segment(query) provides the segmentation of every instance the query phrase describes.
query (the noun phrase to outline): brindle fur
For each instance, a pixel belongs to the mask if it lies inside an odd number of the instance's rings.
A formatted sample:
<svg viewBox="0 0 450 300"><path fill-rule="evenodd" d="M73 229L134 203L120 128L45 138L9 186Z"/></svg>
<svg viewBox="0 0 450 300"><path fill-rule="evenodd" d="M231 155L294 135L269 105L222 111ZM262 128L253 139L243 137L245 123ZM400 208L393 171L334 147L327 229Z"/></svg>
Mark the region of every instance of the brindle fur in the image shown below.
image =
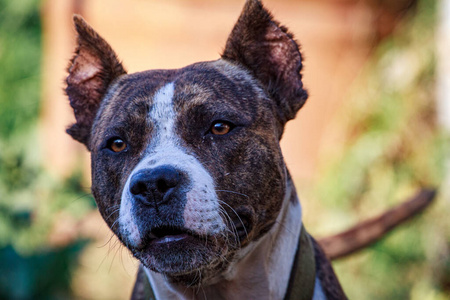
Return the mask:
<svg viewBox="0 0 450 300"><path fill-rule="evenodd" d="M176 116L175 131L180 138L181 147L200 162L214 179L217 194L230 219L223 219L230 231L225 234L214 236L201 236L203 240L171 251L154 247L151 260L139 250L127 245L136 257L148 268L155 271L162 271L152 262L157 261L166 267L166 278L187 285L204 284L225 270L235 258L236 251L261 238L272 228L281 210L290 179L279 146L285 123L293 118L306 101L307 95L301 80L302 59L296 43L285 27L279 25L257 0L248 0L227 42L221 60L197 63L177 70L152 70L128 75L111 48L81 17L74 16L78 38L78 46L70 65L66 91L78 122L66 131L75 139L85 144L91 152L92 174L92 191L102 216L121 241L126 243L117 226L122 191L130 174L145 155L145 151L156 132L154 125L148 117L154 95L161 87L173 82L175 87L173 105ZM142 233L158 224L183 227L183 210L186 199L180 195L177 202L162 207L157 211L139 206L135 212ZM226 120L237 126L227 136L215 136L208 131L215 120ZM114 153L106 148L106 142L117 135L127 142L126 152ZM298 201L295 196L290 201Z"/></svg>
<svg viewBox="0 0 450 300"><path fill-rule="evenodd" d="M266 199L282 199L284 194L285 169L277 138L278 132L273 116L275 108L270 100L252 78L244 71L225 61L216 61L195 64L179 70L159 71L150 71L122 76L112 85L115 92L106 96L93 127L91 144L92 170L92 190L105 220L111 227L118 216L110 209L119 206L122 190L128 175L142 158L144 147L152 138L152 124L145 119L152 104L149 100L158 88L169 82L175 82L176 86L174 106L178 116L175 130L180 133L185 148L200 161L216 180L218 191L233 191L234 193L218 192L220 197L239 214L239 218L245 220L247 235L239 243L244 247L248 242L256 240L271 228L280 210L281 201L270 201ZM237 126L228 137L218 137L206 134L213 119L231 121ZM115 155L104 154L104 142L114 136L121 136L127 140L129 147L128 152ZM177 210L181 214L169 225L182 226L182 203L178 202L179 207L167 207L172 212ZM157 219L152 210L142 210L139 214L145 219ZM234 212L224 206L235 223L240 222Z"/></svg>

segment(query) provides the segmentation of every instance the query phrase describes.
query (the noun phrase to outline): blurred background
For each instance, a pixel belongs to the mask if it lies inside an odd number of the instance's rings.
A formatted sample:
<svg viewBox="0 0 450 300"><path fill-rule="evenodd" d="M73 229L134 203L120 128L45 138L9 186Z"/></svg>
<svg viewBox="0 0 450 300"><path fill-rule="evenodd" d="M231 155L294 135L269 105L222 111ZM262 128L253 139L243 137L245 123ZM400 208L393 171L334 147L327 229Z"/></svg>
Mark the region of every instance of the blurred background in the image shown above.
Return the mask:
<svg viewBox="0 0 450 300"><path fill-rule="evenodd" d="M310 98L295 120L288 124L282 142L283 151L302 200L306 227L317 237L334 234L402 202L422 187L437 187L439 192L434 204L421 216L393 231L381 241L351 256L334 262L335 268L350 299L450 299L450 0L445 0L264 0L266 7L295 34L305 58L304 79ZM90 191L89 157L86 150L63 132L75 120L63 91L66 68L74 48L73 13L79 13L111 44L130 72L154 68L178 68L197 61L217 59L243 5L244 0L127 0L0 0L0 299L125 299L129 297L138 264L119 243L100 218Z"/></svg>

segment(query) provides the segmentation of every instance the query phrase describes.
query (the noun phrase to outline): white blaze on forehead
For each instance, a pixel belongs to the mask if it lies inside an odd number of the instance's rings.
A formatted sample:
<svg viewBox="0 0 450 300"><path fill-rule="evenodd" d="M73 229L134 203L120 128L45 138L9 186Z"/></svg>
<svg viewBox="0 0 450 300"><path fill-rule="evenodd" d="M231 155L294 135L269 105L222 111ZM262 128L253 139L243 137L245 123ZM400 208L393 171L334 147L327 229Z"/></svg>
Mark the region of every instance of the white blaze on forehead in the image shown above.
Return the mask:
<svg viewBox="0 0 450 300"><path fill-rule="evenodd" d="M186 201L183 215L185 227L199 234L215 234L225 230L225 225L220 215L220 205L215 191L213 178L200 162L192 155L187 153L186 149L182 147L181 139L174 131L176 116L173 106L174 83L169 83L156 92L149 115L150 120L154 127L152 139L143 158L130 174L123 190L119 221L121 232L127 236L128 242L136 246L142 241L136 223L140 216L135 216L132 208L134 204L129 188L131 177L137 172L144 169L152 169L164 165L169 165L186 174L188 181L179 183L189 185L183 188L187 191L185 199L174 199L170 201Z"/></svg>
<svg viewBox="0 0 450 300"><path fill-rule="evenodd" d="M160 140L171 140L171 135L174 135L175 113L173 107L174 83L169 83L163 87L155 94L152 107L150 111L149 116L155 127L156 135L156 140L151 144L160 142Z"/></svg>

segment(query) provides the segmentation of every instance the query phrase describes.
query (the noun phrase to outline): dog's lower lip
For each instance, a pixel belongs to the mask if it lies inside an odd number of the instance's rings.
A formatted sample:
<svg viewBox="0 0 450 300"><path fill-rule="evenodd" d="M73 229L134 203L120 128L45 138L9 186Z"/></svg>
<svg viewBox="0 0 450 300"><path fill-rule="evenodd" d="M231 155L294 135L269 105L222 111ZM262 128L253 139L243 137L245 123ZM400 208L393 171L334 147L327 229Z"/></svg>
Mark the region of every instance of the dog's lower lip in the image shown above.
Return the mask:
<svg viewBox="0 0 450 300"><path fill-rule="evenodd" d="M161 244L175 242L183 240L187 238L188 236L188 234L180 234L176 235L171 235L163 236L163 237L152 240L152 243Z"/></svg>

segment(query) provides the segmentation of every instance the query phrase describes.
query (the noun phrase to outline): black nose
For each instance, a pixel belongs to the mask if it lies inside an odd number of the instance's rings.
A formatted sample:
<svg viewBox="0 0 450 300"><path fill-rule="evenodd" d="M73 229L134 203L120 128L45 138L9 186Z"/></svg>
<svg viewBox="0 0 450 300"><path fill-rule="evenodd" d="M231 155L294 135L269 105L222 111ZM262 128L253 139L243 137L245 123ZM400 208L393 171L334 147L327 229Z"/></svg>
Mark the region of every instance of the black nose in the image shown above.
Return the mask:
<svg viewBox="0 0 450 300"><path fill-rule="evenodd" d="M157 205L167 201L172 193L180 183L182 176L178 170L171 166L165 165L150 169L145 169L139 171L132 176L130 183L130 191L133 196L144 204L147 205Z"/></svg>

